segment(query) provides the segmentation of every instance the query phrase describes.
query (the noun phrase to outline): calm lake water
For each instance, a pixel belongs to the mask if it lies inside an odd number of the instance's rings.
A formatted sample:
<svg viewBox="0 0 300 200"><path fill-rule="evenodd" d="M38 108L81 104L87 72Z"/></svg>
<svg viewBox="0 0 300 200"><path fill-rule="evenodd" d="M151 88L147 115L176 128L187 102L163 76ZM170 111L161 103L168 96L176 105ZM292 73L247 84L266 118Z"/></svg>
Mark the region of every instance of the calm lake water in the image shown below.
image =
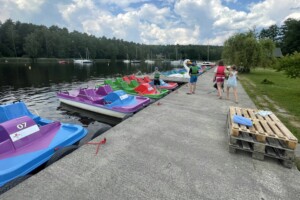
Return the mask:
<svg viewBox="0 0 300 200"><path fill-rule="evenodd" d="M162 72L172 68L170 65L157 63L156 64L148 65L146 63L136 64L126 64L122 62L104 62L100 63L95 63L92 65L83 65L49 63L45 64L41 63L36 64L14 63L4 63L0 64L0 103L3 104L20 100L25 102L30 111L43 117L48 119L55 120L67 123L76 123L84 126L90 131L96 131L107 123L112 124L101 116L90 112L84 112L61 105L56 95L57 91L74 89L82 87L89 87L94 88L96 83L102 83L107 78L112 78L139 72L144 73L152 73L157 65Z"/></svg>

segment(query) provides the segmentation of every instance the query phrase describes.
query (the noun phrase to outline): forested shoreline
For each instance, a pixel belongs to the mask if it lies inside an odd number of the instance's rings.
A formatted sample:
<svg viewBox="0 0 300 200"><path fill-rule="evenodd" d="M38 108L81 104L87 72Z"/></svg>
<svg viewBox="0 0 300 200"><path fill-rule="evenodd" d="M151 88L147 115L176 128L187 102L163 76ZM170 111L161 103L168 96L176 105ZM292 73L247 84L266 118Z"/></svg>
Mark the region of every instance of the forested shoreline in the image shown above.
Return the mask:
<svg viewBox="0 0 300 200"><path fill-rule="evenodd" d="M90 59L111 59L115 60L132 59L146 60L147 59L165 59L174 60L188 58L194 60L205 60L216 61L222 59L229 59L224 51L224 46L202 45L149 45L130 42L115 38L98 37L75 31L69 32L68 28L61 28L57 26L47 27L43 25L36 25L29 23L15 22L8 18L4 23L0 22L0 61L9 58L13 58L17 60L28 58L32 60L37 60L37 58L46 58L50 59L59 58L75 58L86 57L87 50ZM262 41L266 39L273 41L275 47L281 48L283 55L287 55L300 51L300 20L292 19L287 19L281 26L273 25L258 32L255 29L251 31L253 40ZM229 41L233 38L231 36L225 43ZM234 48L240 47L240 45Z"/></svg>
<svg viewBox="0 0 300 200"><path fill-rule="evenodd" d="M97 37L76 31L70 32L65 28L60 28L57 26L48 27L40 25L36 25L29 23L14 22L10 19L0 24L0 57L13 57L22 58L22 57L34 59L39 58L78 58L86 56L87 49L89 53L89 58L94 59L114 59L118 60L127 59L167 59L174 60L187 58L198 60L217 60L221 59L222 50L222 46L192 45L147 45L130 42L114 38L110 39L105 37Z"/></svg>

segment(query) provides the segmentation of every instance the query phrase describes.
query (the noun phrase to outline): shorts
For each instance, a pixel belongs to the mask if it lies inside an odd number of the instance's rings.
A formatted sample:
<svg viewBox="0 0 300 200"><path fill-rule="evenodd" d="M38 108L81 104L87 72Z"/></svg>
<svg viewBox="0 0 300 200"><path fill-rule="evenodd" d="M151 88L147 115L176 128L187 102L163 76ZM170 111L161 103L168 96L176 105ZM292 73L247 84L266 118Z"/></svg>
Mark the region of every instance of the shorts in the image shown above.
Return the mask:
<svg viewBox="0 0 300 200"><path fill-rule="evenodd" d="M236 88L238 86L236 85L227 84L227 88Z"/></svg>
<svg viewBox="0 0 300 200"><path fill-rule="evenodd" d="M227 81L227 87L230 88L230 87L235 88L237 87L237 81L234 79L230 79L230 77Z"/></svg>
<svg viewBox="0 0 300 200"><path fill-rule="evenodd" d="M154 79L154 85L160 85L160 80L158 79Z"/></svg>
<svg viewBox="0 0 300 200"><path fill-rule="evenodd" d="M225 77L216 77L216 82L219 83L224 83Z"/></svg>
<svg viewBox="0 0 300 200"><path fill-rule="evenodd" d="M195 76L192 75L190 78L190 83L196 83L197 82L197 78L199 77Z"/></svg>

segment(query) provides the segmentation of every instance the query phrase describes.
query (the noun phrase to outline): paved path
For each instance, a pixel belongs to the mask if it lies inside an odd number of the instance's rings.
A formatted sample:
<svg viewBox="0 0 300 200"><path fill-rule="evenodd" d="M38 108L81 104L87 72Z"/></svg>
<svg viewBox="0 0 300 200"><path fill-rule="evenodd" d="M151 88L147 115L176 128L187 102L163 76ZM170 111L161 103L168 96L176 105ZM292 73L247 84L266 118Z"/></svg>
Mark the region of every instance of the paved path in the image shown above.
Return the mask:
<svg viewBox="0 0 300 200"><path fill-rule="evenodd" d="M235 105L234 101L218 100L212 84L213 75L212 70L198 78L196 95L185 95L188 90L185 85L178 90L159 101L162 105L153 104L130 118L114 127L94 140L99 142L103 137L107 137L107 143L100 147L99 153L95 156L96 146L86 145L14 188L0 196L0 199L24 200L47 199L106 199L110 200L137 199L239 199L247 200L280 199L299 199L300 193L300 174L295 167L291 169L285 168L275 160L269 159L262 161L252 159L251 155L241 152L234 154L228 153L228 140L226 134L226 115L230 105ZM246 94L240 84L238 87L240 107L255 108L254 104Z"/></svg>

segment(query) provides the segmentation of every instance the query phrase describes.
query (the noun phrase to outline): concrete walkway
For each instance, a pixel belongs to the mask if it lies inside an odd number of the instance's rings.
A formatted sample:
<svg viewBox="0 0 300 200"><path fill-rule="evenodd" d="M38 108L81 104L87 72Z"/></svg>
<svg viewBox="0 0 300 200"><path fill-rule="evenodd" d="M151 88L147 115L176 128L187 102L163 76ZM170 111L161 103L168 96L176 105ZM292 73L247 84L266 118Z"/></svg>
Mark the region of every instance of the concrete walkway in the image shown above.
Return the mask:
<svg viewBox="0 0 300 200"><path fill-rule="evenodd" d="M96 146L86 145L2 195L0 199L22 200L51 199L107 199L111 200L136 199L239 199L247 200L282 199L299 199L300 193L300 174L295 167L291 169L284 168L277 160L269 159L262 161L254 160L249 153L238 152L232 155L228 151L228 143L226 125L226 116L229 106L236 104L232 101L218 99L212 85L213 74L212 70L199 77L196 95L187 95L188 88L184 85L179 89L159 101L161 105L155 103L106 132L93 141L99 141L103 138L107 137L107 143L100 147L99 153L95 156ZM254 105L240 85L238 86L240 107L254 108Z"/></svg>

